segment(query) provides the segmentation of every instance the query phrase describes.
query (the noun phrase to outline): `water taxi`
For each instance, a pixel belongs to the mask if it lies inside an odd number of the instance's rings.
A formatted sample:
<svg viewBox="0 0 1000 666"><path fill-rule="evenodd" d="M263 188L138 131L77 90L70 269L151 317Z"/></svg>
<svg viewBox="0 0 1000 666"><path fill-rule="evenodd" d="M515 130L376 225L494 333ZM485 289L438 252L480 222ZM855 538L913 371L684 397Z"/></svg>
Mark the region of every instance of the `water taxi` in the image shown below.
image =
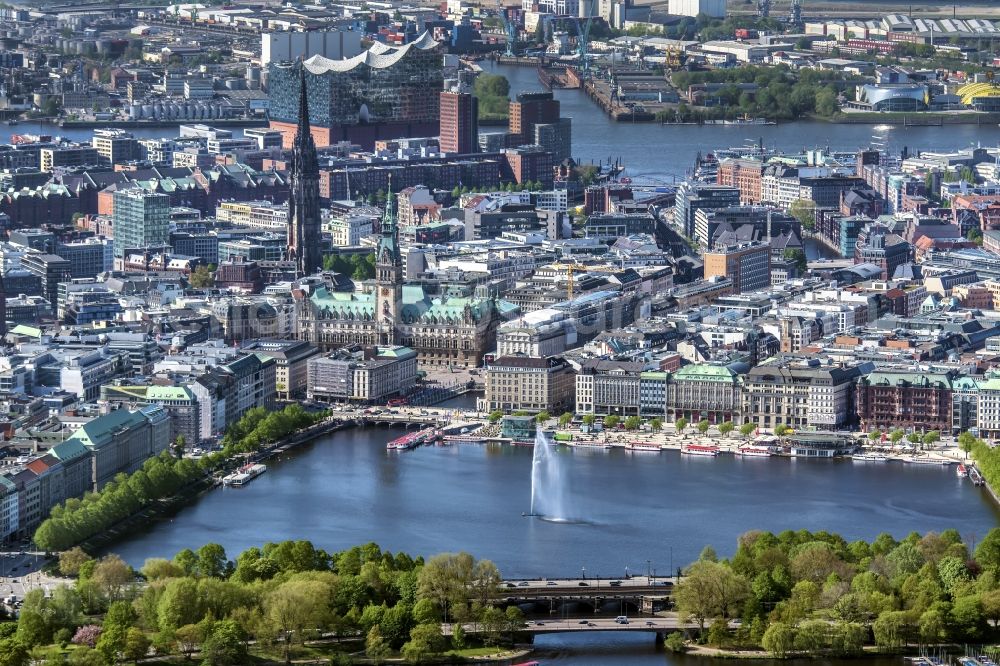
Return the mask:
<svg viewBox="0 0 1000 666"><path fill-rule="evenodd" d="M265 472L267 468L264 464L255 463L242 466L236 471L223 477L222 481L223 485L231 487L240 487L248 483Z"/></svg>
<svg viewBox="0 0 1000 666"><path fill-rule="evenodd" d="M438 433L435 428L426 428L417 432L408 434L388 442L386 446L387 450L393 450L400 451L413 449L423 444L437 439Z"/></svg>
<svg viewBox="0 0 1000 666"><path fill-rule="evenodd" d="M631 441L626 444L624 448L629 451L648 452L654 452L658 453L662 450L662 446L656 443L635 441Z"/></svg>
<svg viewBox="0 0 1000 666"><path fill-rule="evenodd" d="M859 462L875 462L880 463L889 461L889 457L883 454L872 452L865 452L863 453L859 453L851 456L852 460Z"/></svg>
<svg viewBox="0 0 1000 666"><path fill-rule="evenodd" d="M744 457L769 457L774 455L774 450L771 446L759 444L743 444L737 450L737 455Z"/></svg>
<svg viewBox="0 0 1000 666"><path fill-rule="evenodd" d="M682 454L698 456L707 456L714 457L719 454L719 447L714 445L683 444L681 450Z"/></svg>

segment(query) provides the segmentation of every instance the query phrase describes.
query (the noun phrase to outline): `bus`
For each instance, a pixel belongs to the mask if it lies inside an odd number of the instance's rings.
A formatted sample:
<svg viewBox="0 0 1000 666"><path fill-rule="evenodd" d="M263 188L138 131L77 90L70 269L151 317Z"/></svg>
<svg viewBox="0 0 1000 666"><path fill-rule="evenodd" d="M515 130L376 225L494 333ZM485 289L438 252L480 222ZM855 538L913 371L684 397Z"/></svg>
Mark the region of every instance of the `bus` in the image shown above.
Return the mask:
<svg viewBox="0 0 1000 666"><path fill-rule="evenodd" d="M404 406L408 404L408 399L400 397L402 398L396 398L390 399L387 403L387 407L397 407Z"/></svg>

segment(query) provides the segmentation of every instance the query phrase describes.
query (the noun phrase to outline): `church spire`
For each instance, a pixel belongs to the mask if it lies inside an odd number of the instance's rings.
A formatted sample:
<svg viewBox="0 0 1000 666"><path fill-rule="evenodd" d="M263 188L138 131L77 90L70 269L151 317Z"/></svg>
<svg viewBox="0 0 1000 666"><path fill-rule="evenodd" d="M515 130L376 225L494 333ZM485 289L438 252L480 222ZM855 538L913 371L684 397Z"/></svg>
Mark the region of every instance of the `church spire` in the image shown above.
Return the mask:
<svg viewBox="0 0 1000 666"><path fill-rule="evenodd" d="M401 263L398 241L398 229L390 174L388 185L388 191L385 208L380 227L380 235L378 243L377 261L383 265L390 266Z"/></svg>
<svg viewBox="0 0 1000 666"><path fill-rule="evenodd" d="M304 62L300 61L299 65L300 81L300 90L299 111L297 129L295 140L297 145L306 136L311 136L310 127L305 70Z"/></svg>

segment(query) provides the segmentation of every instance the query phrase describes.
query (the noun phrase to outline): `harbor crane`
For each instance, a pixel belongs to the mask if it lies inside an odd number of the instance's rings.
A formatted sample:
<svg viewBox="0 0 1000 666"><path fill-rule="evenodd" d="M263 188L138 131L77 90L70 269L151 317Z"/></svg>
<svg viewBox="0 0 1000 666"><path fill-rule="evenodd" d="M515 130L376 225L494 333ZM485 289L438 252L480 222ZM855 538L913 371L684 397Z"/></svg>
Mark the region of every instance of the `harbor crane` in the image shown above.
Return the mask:
<svg viewBox="0 0 1000 666"><path fill-rule="evenodd" d="M508 57L515 57L515 49L517 38L517 27L513 20L509 18L506 8L503 7L502 0L498 0L497 5L497 13L503 25L506 37L506 42L505 55Z"/></svg>
<svg viewBox="0 0 1000 666"><path fill-rule="evenodd" d="M802 0L792 0L789 16L789 23L793 25L801 25L802 21Z"/></svg>
<svg viewBox="0 0 1000 666"><path fill-rule="evenodd" d="M593 20L593 16L588 16L582 24L579 19L576 20L577 32L577 50L580 60L581 71L586 75L589 71L588 48L589 50L589 36Z"/></svg>

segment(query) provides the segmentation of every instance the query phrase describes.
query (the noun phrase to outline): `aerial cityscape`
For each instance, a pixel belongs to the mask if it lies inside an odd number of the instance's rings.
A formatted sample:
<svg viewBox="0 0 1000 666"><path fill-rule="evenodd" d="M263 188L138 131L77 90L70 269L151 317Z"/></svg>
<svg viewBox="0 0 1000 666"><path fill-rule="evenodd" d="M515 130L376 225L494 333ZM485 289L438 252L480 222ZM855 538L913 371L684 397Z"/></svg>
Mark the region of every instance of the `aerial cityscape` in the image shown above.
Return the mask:
<svg viewBox="0 0 1000 666"><path fill-rule="evenodd" d="M1000 5L984 0L944 6L927 0L495 0L181 3L36 0L0 6L0 192L0 666L415 664L717 666L720 659L820 659L833 666L864 658L876 666L997 666L1000 655L1000 81Z"/></svg>

